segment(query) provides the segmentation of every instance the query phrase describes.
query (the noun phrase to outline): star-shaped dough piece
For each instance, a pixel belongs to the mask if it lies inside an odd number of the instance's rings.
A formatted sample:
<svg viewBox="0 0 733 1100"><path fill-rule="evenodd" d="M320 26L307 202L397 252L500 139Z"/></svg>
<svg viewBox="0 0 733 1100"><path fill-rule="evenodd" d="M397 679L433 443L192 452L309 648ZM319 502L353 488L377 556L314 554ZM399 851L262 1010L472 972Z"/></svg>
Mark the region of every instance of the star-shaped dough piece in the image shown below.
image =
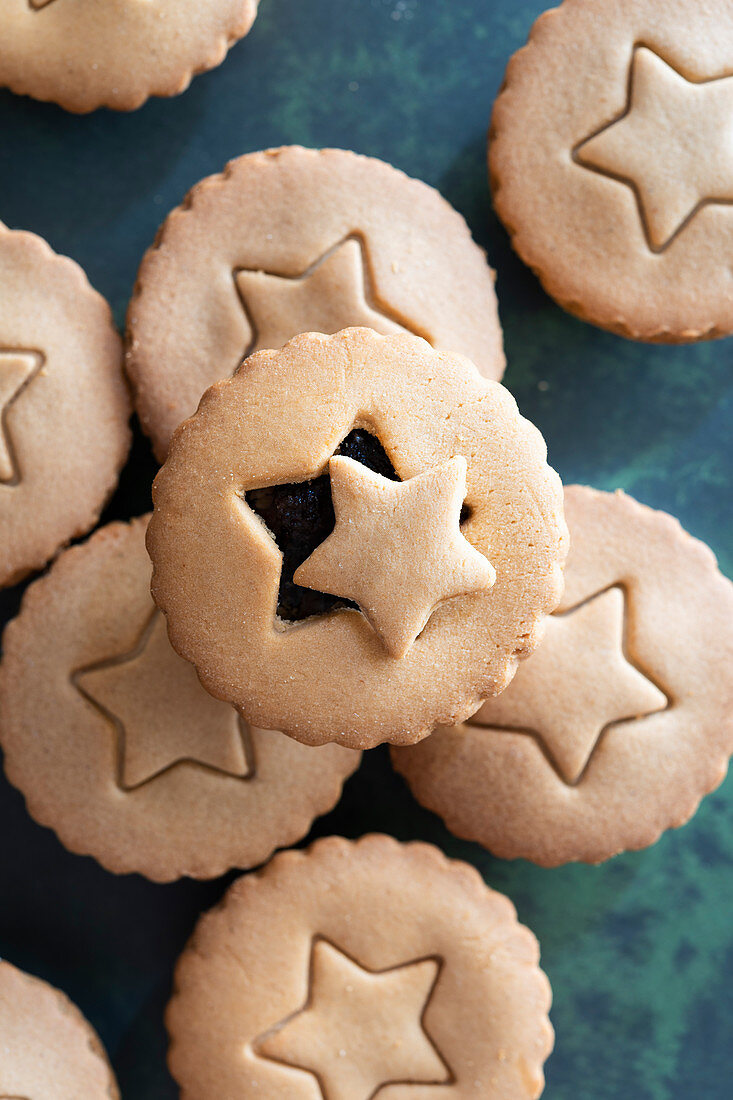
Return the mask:
<svg viewBox="0 0 733 1100"><path fill-rule="evenodd" d="M453 1077L423 1028L422 1019L439 977L439 963L431 957L378 973L365 969L324 939L315 939L312 947L308 999L303 1008L274 1027L253 1045L258 1055L313 1074L319 1083L324 1100L371 1100L384 1087L391 1084L448 1084Z"/></svg>
<svg viewBox="0 0 733 1100"><path fill-rule="evenodd" d="M79 691L114 725L118 738L119 784L125 791L137 787L177 764L187 761L242 779L252 775L240 718L230 706L210 696L202 687L193 667L174 652L168 640L164 617L157 611L152 616L139 641L132 651L76 672L74 681Z"/></svg>
<svg viewBox="0 0 733 1100"><path fill-rule="evenodd" d="M368 268L363 244L357 238L349 238L327 252L304 272L296 277L286 277L261 271L239 270L235 272L235 282L255 335L247 354L263 349L278 349L298 333L307 332L335 333L347 327L365 326L385 335L407 331L402 326L370 306L367 300Z"/></svg>
<svg viewBox="0 0 733 1100"><path fill-rule="evenodd" d="M471 722L488 726L532 733L540 740L562 778L569 784L575 784L583 773L603 731L619 722L639 718L667 708L668 700L664 693L633 665L624 652L625 597L621 589L614 586L568 612L551 616L547 621L545 638L531 658L521 664L513 681L502 694L487 701Z"/></svg>
<svg viewBox="0 0 733 1100"><path fill-rule="evenodd" d="M701 82L689 81L650 49L638 46L633 54L629 100L626 113L576 148L576 160L635 188L647 240L652 250L662 251L704 203L733 201L733 76Z"/></svg>
<svg viewBox="0 0 733 1100"><path fill-rule="evenodd" d="M495 572L488 560L467 541L460 531L460 514L466 491L466 459L459 455L404 482L388 480L348 457L332 457L329 466L336 524L333 531L293 574L296 584L355 601L394 658L405 656L439 604L455 596L483 591L495 583Z"/></svg>
<svg viewBox="0 0 733 1100"><path fill-rule="evenodd" d="M0 402L2 430L0 432L0 482L13 485L17 484L20 479L20 473L14 453L7 421L8 413L11 407L41 367L44 358L36 352L7 350L0 352Z"/></svg>

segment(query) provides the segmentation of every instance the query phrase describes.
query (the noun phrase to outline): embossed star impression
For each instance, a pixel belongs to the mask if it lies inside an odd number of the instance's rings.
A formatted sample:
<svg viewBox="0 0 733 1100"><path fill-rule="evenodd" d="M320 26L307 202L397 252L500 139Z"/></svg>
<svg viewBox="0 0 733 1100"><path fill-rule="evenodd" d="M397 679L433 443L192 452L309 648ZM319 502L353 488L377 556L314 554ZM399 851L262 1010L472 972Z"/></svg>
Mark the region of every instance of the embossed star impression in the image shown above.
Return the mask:
<svg viewBox="0 0 733 1100"><path fill-rule="evenodd" d="M548 617L545 637L531 658L521 664L514 679L502 694L489 700L472 720L472 724L533 734L544 747L560 776L569 785L577 783L586 768L603 732L620 722L641 718L665 709L669 704L667 696L633 664L624 651L625 596L621 588L614 586L591 598L574 609Z"/></svg>
<svg viewBox="0 0 733 1100"><path fill-rule="evenodd" d="M372 307L368 300L371 295L371 282L364 244L360 238L349 237L328 251L300 275L289 277L261 271L239 269L234 272L235 283L254 335L246 356L262 349L278 349L301 332L317 332L332 334L348 327L367 326L384 335L409 331L385 313Z"/></svg>
<svg viewBox="0 0 733 1100"><path fill-rule="evenodd" d="M16 457L8 424L8 415L13 405L33 379L42 366L43 356L36 352L21 350L0 350L0 421L1 425L0 438L0 483L13 486L19 483L21 475Z"/></svg>
<svg viewBox="0 0 733 1100"><path fill-rule="evenodd" d="M228 705L210 696L201 686L193 666L177 655L169 643L164 616L157 611L152 614L135 646L130 651L79 670L72 676L72 681L83 696L98 709L113 726L116 732L119 764L118 783L123 790L133 790L176 765L187 762L240 779L251 778L254 773L249 737L236 711Z"/></svg>
<svg viewBox="0 0 733 1100"><path fill-rule="evenodd" d="M327 941L316 937L311 948L309 991L306 1004L255 1042L254 1049L257 1055L312 1074L319 1084L323 1100L371 1100L387 1085L440 1085L452 1083L454 1077L425 1030L423 1018L439 977L441 963L437 958L426 958L384 971L369 971Z"/></svg>
<svg viewBox="0 0 733 1100"><path fill-rule="evenodd" d="M622 116L581 143L573 152L577 162L631 186L635 191L647 242L655 253L664 250L704 204L733 203L733 75L702 82L689 81L653 51L641 45L635 49L632 60L628 106Z"/></svg>
<svg viewBox="0 0 733 1100"><path fill-rule="evenodd" d="M466 493L466 459L459 455L406 481L391 481L349 458L331 457L329 469L336 524L334 530L295 571L294 580L299 585L355 601L393 657L404 658L439 604L457 596L479 592L493 586L497 574L485 556L473 547L460 531L460 512Z"/></svg>

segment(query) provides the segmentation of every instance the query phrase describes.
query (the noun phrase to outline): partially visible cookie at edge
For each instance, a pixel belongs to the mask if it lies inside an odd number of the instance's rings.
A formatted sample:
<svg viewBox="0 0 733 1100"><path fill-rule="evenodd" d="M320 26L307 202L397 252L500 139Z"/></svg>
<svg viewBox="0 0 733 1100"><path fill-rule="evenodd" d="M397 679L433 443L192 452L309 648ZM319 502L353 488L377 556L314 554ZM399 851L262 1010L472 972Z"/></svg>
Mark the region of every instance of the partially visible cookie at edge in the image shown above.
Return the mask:
<svg viewBox="0 0 733 1100"><path fill-rule="evenodd" d="M149 596L151 566L144 545L147 516L127 524L113 523L97 531L87 542L64 551L46 576L33 583L25 594L19 616L6 627L0 671L0 740L7 777L20 789L35 820L52 828L71 851L91 855L112 872L137 872L160 882L182 877L213 878L233 867L247 868L268 859L274 849L295 843L307 832L314 818L334 807L345 779L357 768L361 754L334 745L310 750L277 732L249 727L230 707L205 693L193 668L169 647L164 619Z"/></svg>
<svg viewBox="0 0 733 1100"><path fill-rule="evenodd" d="M0 84L19 94L56 103L74 113L85 113L104 106L118 110L135 110L151 96L172 96L185 91L194 75L218 66L223 60L230 46L249 32L257 13L258 0L114 0L5 0L0 10Z"/></svg>
<svg viewBox="0 0 733 1100"><path fill-rule="evenodd" d="M406 331L424 337L437 348L464 354L489 378L500 380L505 364L492 271L462 217L433 188L376 159L341 150L314 150L293 146L249 154L232 161L221 174L202 180L167 218L142 263L128 314L127 370L134 386L138 415L162 462L175 427L193 412L207 387L234 372L248 354L262 348L277 348L302 331L333 333L347 327L367 325L384 334Z"/></svg>
<svg viewBox="0 0 733 1100"><path fill-rule="evenodd" d="M106 301L92 289L80 267L70 259L56 255L42 239L30 233L10 230L0 224L0 403L0 585L12 584L46 563L60 547L92 528L115 486L130 445L130 401L122 369L121 343Z"/></svg>
<svg viewBox="0 0 733 1100"><path fill-rule="evenodd" d="M59 1100L119 1100L119 1091L108 1059L96 1032L66 995L40 979L23 972L0 958L0 1095L15 1100L50 1097Z"/></svg>
<svg viewBox="0 0 733 1100"><path fill-rule="evenodd" d="M598 863L623 850L648 847L667 829L683 825L693 814L702 798L723 780L733 748L733 583L719 572L711 549L686 533L675 519L625 496L572 485L564 493L571 540L564 595L535 654L524 663L504 694L488 701L467 725L440 729L418 747L393 751L393 761L421 803L439 814L456 835L478 841L502 858L526 858L549 867L574 860Z"/></svg>
<svg viewBox="0 0 733 1100"><path fill-rule="evenodd" d="M368 835L353 843L337 836L321 839L304 851L279 853L263 871L238 879L216 909L202 917L177 965L166 1021L170 1037L169 1065L187 1100L207 1100L216 1095L312 1100L320 1091L331 1100L364 1100L381 1095L450 1096L458 1100L537 1100L544 1088L543 1065L553 1046L549 982L540 968L536 937L518 922L510 900L487 887L474 867L448 859L435 847L422 843L401 844L388 836Z"/></svg>
<svg viewBox="0 0 733 1100"><path fill-rule="evenodd" d="M494 105L489 138L489 167L495 207L519 255L539 276L546 290L566 309L585 320L630 338L661 343L684 343L733 333L733 300L730 257L733 252L733 145L729 137L733 104L733 6L726 0L691 5L687 0L568 0L537 19L526 45L510 59L502 91Z"/></svg>

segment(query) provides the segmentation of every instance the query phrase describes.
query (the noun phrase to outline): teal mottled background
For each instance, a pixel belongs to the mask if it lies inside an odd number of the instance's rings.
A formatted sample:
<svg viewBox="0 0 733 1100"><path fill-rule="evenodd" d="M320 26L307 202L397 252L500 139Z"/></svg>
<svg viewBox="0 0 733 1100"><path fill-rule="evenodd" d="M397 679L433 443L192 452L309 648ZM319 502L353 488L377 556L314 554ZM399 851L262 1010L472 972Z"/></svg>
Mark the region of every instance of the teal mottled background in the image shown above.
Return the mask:
<svg viewBox="0 0 733 1100"><path fill-rule="evenodd" d="M378 156L435 185L465 215L498 272L498 291L509 365L505 381L548 440L551 460L566 481L581 480L604 488L625 487L641 500L677 514L687 528L713 545L727 574L733 573L732 461L733 369L730 340L691 348L656 348L633 344L575 321L553 305L513 254L491 210L486 184L484 131L508 56L521 44L542 5L532 0L264 0L254 30L217 71L196 79L189 92L174 101L153 101L133 115L68 116L56 108L0 93L0 218L11 226L32 229L81 263L122 320L138 262L163 217L190 186L237 154L280 143L344 146ZM728 1100L733 1094L733 781L708 798L692 823L645 852L619 857L601 868L571 867L551 871L495 860L476 846L453 840L435 817L418 808L389 768L386 752L377 749L347 786L343 802L313 832L358 835L372 828L429 840L479 866L488 883L507 893L539 937L555 996L556 1051L547 1065L547 1096L553 1100ZM64 987L92 1019L108 1046L126 1098L166 1100L177 1093L164 1068L165 1039L161 1019L173 964L200 910L215 902L230 879L157 887L136 876L115 878L87 859L72 856L26 816L20 796L0 783L0 954ZM147 509L153 463L140 439L109 516L129 515ZM17 606L17 591L0 599L6 616Z"/></svg>

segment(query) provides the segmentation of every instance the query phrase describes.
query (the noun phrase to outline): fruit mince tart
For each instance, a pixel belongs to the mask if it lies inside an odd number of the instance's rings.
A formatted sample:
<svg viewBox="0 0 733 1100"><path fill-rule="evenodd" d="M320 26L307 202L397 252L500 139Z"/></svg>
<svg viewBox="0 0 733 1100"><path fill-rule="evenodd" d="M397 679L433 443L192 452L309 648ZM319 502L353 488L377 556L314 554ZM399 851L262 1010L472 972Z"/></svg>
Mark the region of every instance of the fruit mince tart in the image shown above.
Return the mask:
<svg viewBox="0 0 733 1100"><path fill-rule="evenodd" d="M519 661L537 645L543 620L560 600L566 537L560 479L546 464L546 446L538 430L519 415L514 399L502 385L485 379L467 359L435 351L425 340L408 335L381 336L363 327L331 335L300 334L280 350L256 353L236 375L209 388L196 414L179 428L154 486L154 512L146 541L154 565L152 596L166 616L173 648L195 665L203 685L258 727L278 729L311 746L332 741L353 748L416 743L438 724L462 721L510 682Z"/></svg>

